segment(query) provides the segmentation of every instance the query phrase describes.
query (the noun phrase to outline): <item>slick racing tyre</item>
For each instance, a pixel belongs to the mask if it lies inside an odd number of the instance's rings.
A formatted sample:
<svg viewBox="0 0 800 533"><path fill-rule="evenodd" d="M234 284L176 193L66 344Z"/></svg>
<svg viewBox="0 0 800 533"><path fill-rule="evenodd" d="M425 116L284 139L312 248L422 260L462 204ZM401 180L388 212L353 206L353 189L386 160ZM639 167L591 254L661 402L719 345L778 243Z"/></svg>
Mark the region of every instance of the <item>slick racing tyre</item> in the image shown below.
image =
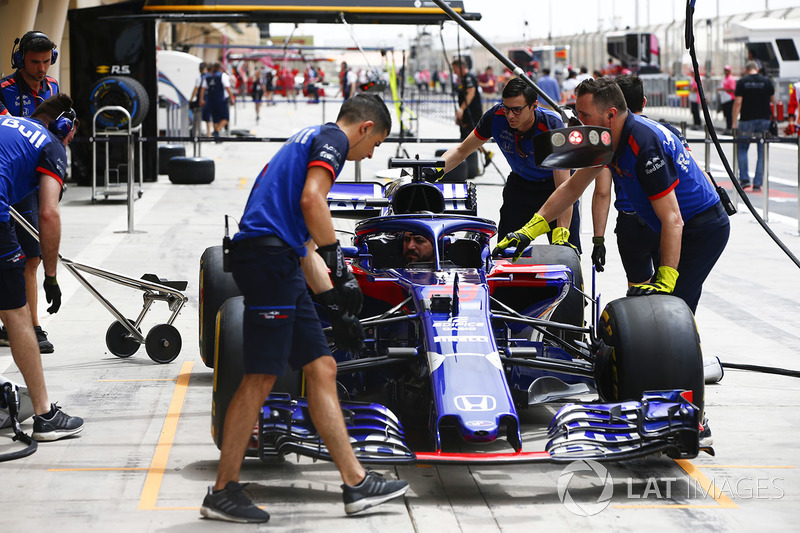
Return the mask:
<svg viewBox="0 0 800 533"><path fill-rule="evenodd" d="M668 295L653 295L622 298L610 302L603 311L598 327L599 335L608 348L601 352L596 363L595 378L598 390L605 401L641 400L643 391L684 389L692 391L692 402L702 411L704 403L704 383L703 362L699 337L692 312L682 299Z"/></svg>
<svg viewBox="0 0 800 533"><path fill-rule="evenodd" d="M130 115L130 125L133 129L143 122L149 110L150 101L146 89L134 78L122 76L107 76L97 81L90 92L90 112L92 116L101 108L109 106L119 106L125 108ZM105 129L110 128L128 128L128 119L121 111L102 111L97 117L96 121L98 125Z"/></svg>
<svg viewBox="0 0 800 533"><path fill-rule="evenodd" d="M200 290L199 297L199 339L201 359L207 367L214 368L214 351L216 339L216 315L223 303L229 298L242 295L231 274L223 271L223 257L222 246L214 246L206 249L200 258L199 283Z"/></svg>
<svg viewBox="0 0 800 533"><path fill-rule="evenodd" d="M175 184L209 184L213 182L215 178L215 165L214 160L208 158L198 157L182 157L178 156L170 159L168 163L168 172L169 180Z"/></svg>
<svg viewBox="0 0 800 533"><path fill-rule="evenodd" d="M173 157L184 157L186 154L185 147L181 145L163 145L158 147L158 175L164 175L168 174L168 164Z"/></svg>
<svg viewBox="0 0 800 533"><path fill-rule="evenodd" d="M243 373L243 332L244 296L239 296L225 301L217 316L219 334L216 339L217 344L215 352L213 389L212 396L212 436L218 448L221 448L225 418L230 403L241 381ZM291 394L295 399L300 394L300 372L288 368L285 374L277 378L271 392ZM257 446L252 442L248 447L247 453L252 456L257 454Z"/></svg>

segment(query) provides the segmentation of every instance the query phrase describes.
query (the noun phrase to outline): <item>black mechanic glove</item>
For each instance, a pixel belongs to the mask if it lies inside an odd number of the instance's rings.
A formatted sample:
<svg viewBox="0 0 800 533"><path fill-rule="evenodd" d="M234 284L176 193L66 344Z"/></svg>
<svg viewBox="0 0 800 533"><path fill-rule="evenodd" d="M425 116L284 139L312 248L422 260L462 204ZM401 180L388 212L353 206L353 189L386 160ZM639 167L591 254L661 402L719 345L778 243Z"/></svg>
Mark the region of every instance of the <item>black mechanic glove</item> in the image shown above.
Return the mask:
<svg viewBox="0 0 800 533"><path fill-rule="evenodd" d="M596 236L592 238L593 248L591 256L593 264L598 272L603 272L606 259L606 249L604 243L604 236Z"/></svg>
<svg viewBox="0 0 800 533"><path fill-rule="evenodd" d="M420 169L420 173L424 180L431 183L440 181L444 175L444 169L442 168L424 167Z"/></svg>
<svg viewBox="0 0 800 533"><path fill-rule="evenodd" d="M325 246L318 247L316 251L323 259L330 270L334 288L337 292L337 301L343 313L349 313L353 315L357 315L361 309L363 301L363 296L359 286L353 275L349 270L344 258L342 250L338 240L336 242Z"/></svg>
<svg viewBox="0 0 800 533"><path fill-rule="evenodd" d="M62 294L58 284L56 276L49 276L45 275L43 286L45 293L47 302L53 304L46 310L51 314L57 313L61 305L61 298Z"/></svg>
<svg viewBox="0 0 800 533"><path fill-rule="evenodd" d="M357 353L363 348L364 332L359 320L355 315L343 311L339 305L338 300L337 289L332 289L316 295L315 296L316 301L325 308L330 319L335 344L339 349L355 353Z"/></svg>

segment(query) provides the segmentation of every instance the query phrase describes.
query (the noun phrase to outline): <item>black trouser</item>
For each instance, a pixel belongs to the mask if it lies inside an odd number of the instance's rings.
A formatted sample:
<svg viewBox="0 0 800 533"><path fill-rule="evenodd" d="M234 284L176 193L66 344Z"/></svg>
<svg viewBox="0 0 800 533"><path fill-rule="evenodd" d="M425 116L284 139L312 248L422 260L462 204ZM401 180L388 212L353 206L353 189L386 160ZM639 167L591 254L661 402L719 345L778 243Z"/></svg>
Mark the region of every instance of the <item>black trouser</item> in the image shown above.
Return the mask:
<svg viewBox="0 0 800 533"><path fill-rule="evenodd" d="M500 221L498 227L498 240L502 239L507 234L523 227L543 205L556 189L553 179L538 181L526 180L512 171L503 190L503 204L500 211ZM579 200L573 206L572 216L569 229L570 233L569 242L581 252L580 233ZM555 221L549 221L551 229L556 226ZM552 231L548 235L548 240L552 240Z"/></svg>

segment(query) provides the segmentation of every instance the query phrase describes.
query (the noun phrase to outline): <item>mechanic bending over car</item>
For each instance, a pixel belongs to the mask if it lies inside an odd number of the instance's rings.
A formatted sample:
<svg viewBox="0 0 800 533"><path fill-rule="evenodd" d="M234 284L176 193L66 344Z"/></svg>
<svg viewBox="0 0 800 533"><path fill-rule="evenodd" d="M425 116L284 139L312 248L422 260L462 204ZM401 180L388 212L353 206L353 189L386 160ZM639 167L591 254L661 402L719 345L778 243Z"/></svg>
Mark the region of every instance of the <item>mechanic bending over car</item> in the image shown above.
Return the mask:
<svg viewBox="0 0 800 533"><path fill-rule="evenodd" d="M58 55L55 44L44 33L31 30L15 41L16 49L12 47L12 68L16 69L14 73L0 79L0 116L8 114L21 117L30 117L39 104L59 92L59 83L52 77L47 75L49 67L56 62ZM37 273L41 260L41 248L39 242L26 231L12 223L15 228L17 239L26 257L26 267L25 272L27 301L30 309L32 321L41 353L54 353L54 347L40 326L38 314L38 294ZM39 230L38 211L38 191L36 190L13 206L35 229ZM8 346L8 337L5 329L0 329L0 345Z"/></svg>
<svg viewBox="0 0 800 533"><path fill-rule="evenodd" d="M659 265L660 235L651 229L647 224L634 210L619 183L614 181L615 200L614 207L618 210L615 231L618 250L626 275L629 287L635 285L649 282ZM604 237L611 197L612 178L610 169L606 167L596 177L592 202L592 211L594 232L592 256L592 261L598 272L603 272L606 256ZM647 100L644 94L642 79L634 74L624 74L614 78L614 82L621 88L629 112L642 116ZM666 123L658 123L677 135L686 150L691 153L690 146L679 130Z"/></svg>
<svg viewBox="0 0 800 533"><path fill-rule="evenodd" d="M56 277L61 231L61 225L58 204L63 190L67 159L65 147L72 139L79 124L72 106L72 98L62 93L50 98L39 105L30 119L5 115L0 117L0 288L0 316L7 330L12 356L28 388L34 408L32 437L39 441L51 441L79 433L83 428L83 419L65 414L57 404L49 402L44 379L41 356L26 297L26 255L21 248L12 225L9 207L39 188L38 205L41 246L45 274L44 287L50 313L56 313L61 305L61 293Z"/></svg>
<svg viewBox="0 0 800 533"><path fill-rule="evenodd" d="M403 256L406 263L409 264L415 262L429 262L433 261L434 255L434 251L433 244L424 236L405 231L403 238Z"/></svg>
<svg viewBox="0 0 800 533"><path fill-rule="evenodd" d="M242 461L260 410L278 376L283 375L287 365L304 373L311 417L341 475L345 512L350 515L404 494L408 487L405 481L383 479L380 475L364 470L352 450L337 395L336 380L337 368L306 286L311 287L315 299L328 311L337 347L356 351L362 344L364 335L357 317L363 300L360 288L346 265L325 198L346 160L358 161L371 156L391 130L391 117L385 103L375 94L360 94L348 99L341 107L336 123L305 128L289 138L258 176L246 204L239 231L233 238L231 269L235 282L244 296L243 361L244 375L226 414L216 485L210 487L200 510L204 517L239 522L267 522L270 515L250 502L238 481Z"/></svg>
<svg viewBox="0 0 800 533"><path fill-rule="evenodd" d="M425 169L427 179L437 179L454 168L485 143L492 136L512 169L503 190L503 203L501 207L498 234L504 235L525 224L545 202L560 184L570 178L569 170L551 170L534 166L533 138L540 133L564 127L562 119L551 110L539 108L537 92L520 78L513 78L505 86L502 93L502 102L489 109L481 118L474 130L457 146L443 154L445 165L444 170ZM574 206L564 211L558 218L557 225L553 231L548 230L548 238L554 244L570 244L580 252L581 248L579 236L580 224L577 200Z"/></svg>
<svg viewBox="0 0 800 533"><path fill-rule="evenodd" d="M660 236L660 265L653 281L634 285L628 289L628 296L662 293L678 295L695 313L704 282L724 249L730 233L729 219L712 184L675 135L658 123L628 111L622 91L611 78L584 80L576 89L578 117L584 124L611 128L614 157L609 165L614 181L622 188L635 212ZM511 245L517 247L516 258L537 237L551 229L547 222L570 206L605 167L578 169L567 182L562 184L528 223L518 230L508 234L498 243L493 253L498 253Z"/></svg>

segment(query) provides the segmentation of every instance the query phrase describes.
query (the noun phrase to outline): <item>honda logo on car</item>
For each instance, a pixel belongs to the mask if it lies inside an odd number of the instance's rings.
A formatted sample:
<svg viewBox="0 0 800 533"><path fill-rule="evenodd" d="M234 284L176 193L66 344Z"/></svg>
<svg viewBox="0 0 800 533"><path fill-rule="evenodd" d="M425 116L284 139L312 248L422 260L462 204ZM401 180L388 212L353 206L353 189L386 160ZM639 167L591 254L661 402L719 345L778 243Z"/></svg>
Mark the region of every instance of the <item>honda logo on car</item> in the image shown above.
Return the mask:
<svg viewBox="0 0 800 533"><path fill-rule="evenodd" d="M486 395L462 395L454 398L454 404L459 411L493 411L496 407L496 401L494 397Z"/></svg>

